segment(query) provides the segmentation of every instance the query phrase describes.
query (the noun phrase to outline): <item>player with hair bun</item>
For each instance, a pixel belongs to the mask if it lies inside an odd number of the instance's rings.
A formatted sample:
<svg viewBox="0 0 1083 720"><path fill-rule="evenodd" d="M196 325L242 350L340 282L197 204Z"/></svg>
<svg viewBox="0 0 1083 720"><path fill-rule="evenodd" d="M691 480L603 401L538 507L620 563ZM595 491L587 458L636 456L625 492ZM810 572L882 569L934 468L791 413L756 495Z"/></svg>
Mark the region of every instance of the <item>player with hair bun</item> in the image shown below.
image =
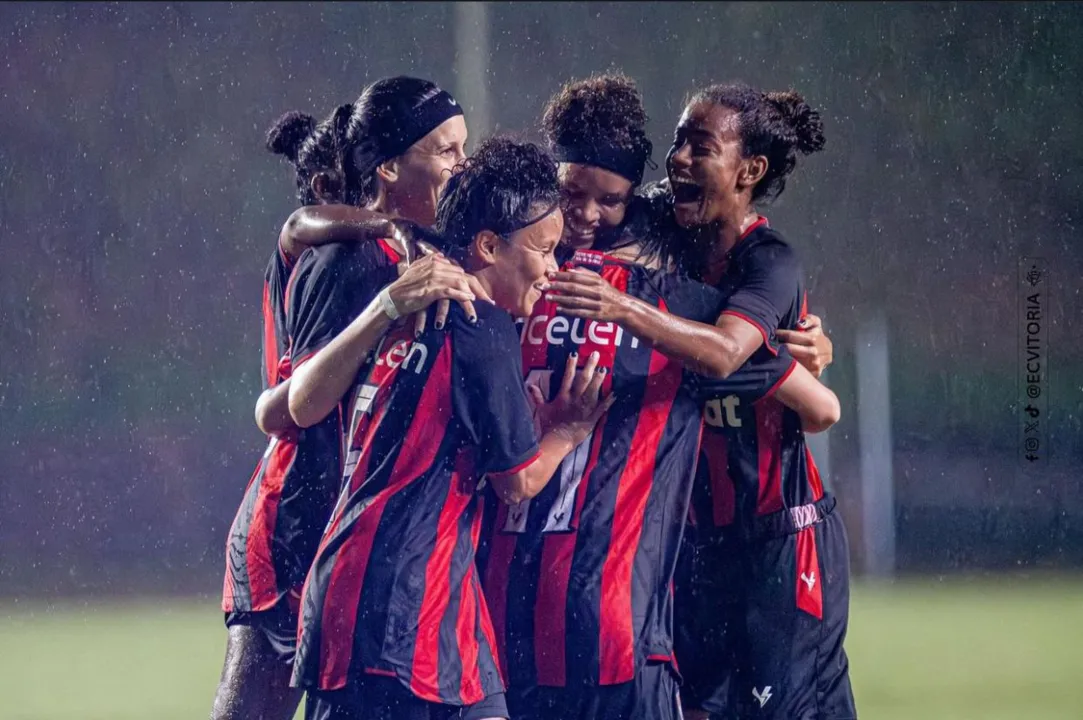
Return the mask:
<svg viewBox="0 0 1083 720"><path fill-rule="evenodd" d="M681 698L689 718L815 718L845 720L856 716L844 649L849 597L849 557L845 529L805 443L802 414L774 399L749 404L725 392L705 397L705 433L691 504L695 532L684 550L677 585L678 655L685 680ZM658 240L677 266L723 292L727 306L713 324L676 321L639 307L589 274L558 273L553 284L557 306L570 315L615 322L667 354L694 360L703 373L725 378L752 358L779 354L779 339L804 350L814 342L799 330L808 308L803 275L795 252L758 212L757 206L781 195L800 155L824 149L821 117L797 92L762 92L746 85L715 85L694 93L681 116L667 160L668 183L648 198L658 223L677 226Z"/></svg>
<svg viewBox="0 0 1083 720"><path fill-rule="evenodd" d="M471 280L458 268L436 256L417 261L396 280L406 250L404 238L363 243L364 247L331 249L321 255L337 262L316 268L306 258L320 241L297 231L296 222L286 221L268 266L263 295L264 389L256 406L257 425L270 436L266 451L247 486L228 536L222 606L229 634L225 661L213 711L214 720L257 717L273 719L292 717L301 693L288 687L296 640L297 612L301 587L329 512L341 470L338 418L332 411L337 399L318 418L309 410L304 431L293 419L288 405L293 373L356 315L385 284L404 313L422 310L434 301L453 297L472 308ZM440 90L427 81L411 79L377 82L357 105L341 105L318 125L311 116L294 112L285 114L266 135L267 150L285 157L294 167L299 201L305 206L336 207L350 192L352 151L364 138L349 130L358 117L382 113L426 137L447 123L461 124L461 112L453 105L420 118L411 109L412 92L435 96ZM365 340L370 349L381 337L375 334Z"/></svg>

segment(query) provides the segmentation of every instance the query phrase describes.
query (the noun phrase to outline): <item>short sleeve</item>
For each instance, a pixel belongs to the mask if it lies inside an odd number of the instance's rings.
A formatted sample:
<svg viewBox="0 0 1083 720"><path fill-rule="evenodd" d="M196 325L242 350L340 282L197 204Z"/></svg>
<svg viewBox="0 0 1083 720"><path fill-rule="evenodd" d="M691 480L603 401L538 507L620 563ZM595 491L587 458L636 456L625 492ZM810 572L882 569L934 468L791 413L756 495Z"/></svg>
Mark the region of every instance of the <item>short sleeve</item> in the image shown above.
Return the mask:
<svg viewBox="0 0 1083 720"><path fill-rule="evenodd" d="M332 244L306 250L297 262L287 290L287 327L291 340L291 358L293 367L297 368L346 328L385 285L395 278L395 269L386 256L374 243Z"/></svg>
<svg viewBox="0 0 1083 720"><path fill-rule="evenodd" d="M478 303L478 324L471 326L459 308L453 305L449 317L449 325L453 333L452 346L452 399L455 416L477 449L478 472L493 475L511 474L527 466L537 458L539 450L533 419L524 384L519 340L511 315L484 303Z"/></svg>
<svg viewBox="0 0 1083 720"><path fill-rule="evenodd" d="M713 287L686 277L667 273L660 278L660 293L669 313L693 321L714 325L724 305L724 296L720 291Z"/></svg>
<svg viewBox="0 0 1083 720"><path fill-rule="evenodd" d="M765 243L749 250L748 256L742 259L742 282L727 299L725 308L721 314L735 316L747 321L757 327L763 337L764 345L772 352L777 351L778 345L773 340L773 333L778 328L783 317L788 313L801 286L801 269L795 252L789 246L779 243Z"/></svg>
<svg viewBox="0 0 1083 720"><path fill-rule="evenodd" d="M700 403L719 397L737 395L752 402L773 394L781 384L794 370L796 362L785 348L781 347L776 355L761 346L746 363L725 379L713 378L686 371L684 382L686 390Z"/></svg>

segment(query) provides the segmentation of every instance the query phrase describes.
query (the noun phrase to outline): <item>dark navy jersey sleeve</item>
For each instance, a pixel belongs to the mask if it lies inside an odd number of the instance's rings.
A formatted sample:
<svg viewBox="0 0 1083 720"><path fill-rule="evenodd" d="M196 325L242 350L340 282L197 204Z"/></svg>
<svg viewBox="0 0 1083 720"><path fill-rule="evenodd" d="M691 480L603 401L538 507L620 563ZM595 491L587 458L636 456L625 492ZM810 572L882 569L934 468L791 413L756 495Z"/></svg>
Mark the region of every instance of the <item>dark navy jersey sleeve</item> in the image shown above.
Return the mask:
<svg viewBox="0 0 1083 720"><path fill-rule="evenodd" d="M385 285L396 278L396 269L384 251L375 243L336 243L306 250L299 259L293 273L287 293L287 328L290 334L292 366L296 368L346 328Z"/></svg>
<svg viewBox="0 0 1083 720"><path fill-rule="evenodd" d="M783 346L777 353L761 346L742 367L725 379L709 378L689 371L685 372L685 387L701 402L715 397L736 394L753 401L757 400L773 391L791 371L795 362ZM694 321L714 325L718 317L730 308L731 304L719 290L681 275L665 274L658 277L659 289L670 313ZM767 336L769 342L778 347L773 330Z"/></svg>
<svg viewBox="0 0 1083 720"><path fill-rule="evenodd" d="M686 371L685 380L685 388L701 403L713 398L731 395L736 395L753 402L773 393L794 370L796 362L785 348L781 347L776 355L761 346L749 360L736 371L724 379L709 377Z"/></svg>
<svg viewBox="0 0 1083 720"><path fill-rule="evenodd" d="M802 273L796 253L787 244L771 242L758 244L740 258L742 279L740 284L727 299L726 307L723 313L739 317L753 324L760 332L767 347L773 351L778 347L772 336L793 304L795 295L802 282Z"/></svg>
<svg viewBox="0 0 1083 720"><path fill-rule="evenodd" d="M706 324L714 325L724 304L724 296L718 289L684 276L668 273L659 273L658 280L659 292L666 304L667 311L682 318Z"/></svg>
<svg viewBox="0 0 1083 720"><path fill-rule="evenodd" d="M525 389L519 340L512 317L505 312L483 302L475 304L478 314L477 326L469 325L459 307L453 304L449 317L449 325L453 333L452 358L452 400L454 416L462 423L469 438L478 448L478 472L498 475L514 472L529 464L538 455L538 445L532 413Z"/></svg>

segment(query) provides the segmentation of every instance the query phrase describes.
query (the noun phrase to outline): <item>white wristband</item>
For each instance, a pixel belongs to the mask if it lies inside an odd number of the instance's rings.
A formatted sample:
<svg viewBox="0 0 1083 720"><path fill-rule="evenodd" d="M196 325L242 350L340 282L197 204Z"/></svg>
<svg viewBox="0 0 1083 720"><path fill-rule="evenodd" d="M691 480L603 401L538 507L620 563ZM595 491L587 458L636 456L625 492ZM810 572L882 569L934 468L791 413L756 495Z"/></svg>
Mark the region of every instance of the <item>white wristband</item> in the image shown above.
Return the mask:
<svg viewBox="0 0 1083 720"><path fill-rule="evenodd" d="M387 316L392 320L398 319L401 315L390 296L389 289L385 287L379 294L378 297L381 307Z"/></svg>

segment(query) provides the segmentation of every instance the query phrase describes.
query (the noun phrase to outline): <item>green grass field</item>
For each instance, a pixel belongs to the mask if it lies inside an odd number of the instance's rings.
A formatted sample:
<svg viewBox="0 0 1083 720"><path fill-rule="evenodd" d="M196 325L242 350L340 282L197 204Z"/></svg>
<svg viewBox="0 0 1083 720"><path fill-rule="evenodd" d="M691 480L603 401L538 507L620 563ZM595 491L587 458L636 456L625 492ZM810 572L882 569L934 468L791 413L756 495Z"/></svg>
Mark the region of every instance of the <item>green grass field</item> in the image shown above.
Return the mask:
<svg viewBox="0 0 1083 720"><path fill-rule="evenodd" d="M1006 576L975 581L908 582L876 587L866 584L855 587L848 647L860 717L869 720L1078 720L1083 717L1083 580L1026 580ZM20 604L0 605L0 717L10 720L185 720L207 718L221 667L225 635L215 603L120 603L33 609Z"/></svg>

